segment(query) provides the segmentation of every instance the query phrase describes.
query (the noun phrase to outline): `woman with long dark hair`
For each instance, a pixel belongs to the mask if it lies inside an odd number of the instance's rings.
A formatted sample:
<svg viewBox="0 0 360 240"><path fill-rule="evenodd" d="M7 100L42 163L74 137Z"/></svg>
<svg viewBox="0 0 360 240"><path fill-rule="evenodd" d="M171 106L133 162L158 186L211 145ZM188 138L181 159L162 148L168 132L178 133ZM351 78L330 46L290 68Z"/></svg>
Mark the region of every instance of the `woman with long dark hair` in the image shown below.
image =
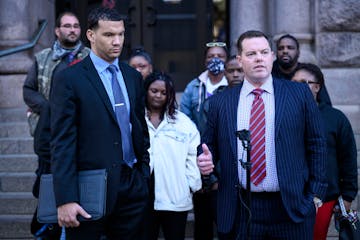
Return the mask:
<svg viewBox="0 0 360 240"><path fill-rule="evenodd" d="M151 218L148 222L150 230L149 239L158 239L159 230L161 226L165 238L170 240L184 239L188 211L193 208L192 199L192 193L201 189L201 179L199 170L196 164L197 147L200 143L200 135L194 123L184 114L176 110L177 106L174 87L172 79L166 74L159 72L154 72L147 77L145 81L146 99L146 117L150 138L150 166L152 171L154 192L153 210L151 214Z"/></svg>

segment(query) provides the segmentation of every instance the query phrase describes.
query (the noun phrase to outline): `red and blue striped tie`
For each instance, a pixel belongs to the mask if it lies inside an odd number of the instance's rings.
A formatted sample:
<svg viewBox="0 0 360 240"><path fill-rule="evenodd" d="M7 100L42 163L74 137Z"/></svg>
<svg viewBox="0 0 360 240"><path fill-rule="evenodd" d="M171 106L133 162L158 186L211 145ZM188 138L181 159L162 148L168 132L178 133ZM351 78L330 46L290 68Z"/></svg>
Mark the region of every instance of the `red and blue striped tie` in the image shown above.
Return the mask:
<svg viewBox="0 0 360 240"><path fill-rule="evenodd" d="M250 134L251 140L250 138L251 148L250 157L252 165L251 174L251 181L255 186L262 182L266 175L265 138L265 109L263 100L260 95L265 91L263 89L257 88L252 91L255 96L254 100L252 104L250 119Z"/></svg>

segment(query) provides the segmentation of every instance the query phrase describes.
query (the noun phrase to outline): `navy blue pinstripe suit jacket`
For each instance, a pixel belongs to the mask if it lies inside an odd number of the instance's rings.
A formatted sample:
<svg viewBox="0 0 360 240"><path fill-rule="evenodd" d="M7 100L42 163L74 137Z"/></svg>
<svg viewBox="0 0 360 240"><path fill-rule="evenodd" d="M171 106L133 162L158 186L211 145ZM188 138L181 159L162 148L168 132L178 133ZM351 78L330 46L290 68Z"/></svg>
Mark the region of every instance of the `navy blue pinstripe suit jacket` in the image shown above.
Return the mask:
<svg viewBox="0 0 360 240"><path fill-rule="evenodd" d="M326 190L325 168L326 148L326 140L323 129L318 108L307 85L279 79L273 78L275 101L275 140L277 172L282 200L289 217L295 222L302 222L305 216L314 210L313 195L323 198ZM213 96L210 101L210 107L208 115L208 127L202 141L207 144L215 159L220 160L221 176L219 182L218 205L218 231L225 233L230 231L235 220L238 188L238 174L237 169L238 161L236 132L237 128L237 116L239 95L242 85L240 85ZM201 147L198 152L201 154Z"/></svg>

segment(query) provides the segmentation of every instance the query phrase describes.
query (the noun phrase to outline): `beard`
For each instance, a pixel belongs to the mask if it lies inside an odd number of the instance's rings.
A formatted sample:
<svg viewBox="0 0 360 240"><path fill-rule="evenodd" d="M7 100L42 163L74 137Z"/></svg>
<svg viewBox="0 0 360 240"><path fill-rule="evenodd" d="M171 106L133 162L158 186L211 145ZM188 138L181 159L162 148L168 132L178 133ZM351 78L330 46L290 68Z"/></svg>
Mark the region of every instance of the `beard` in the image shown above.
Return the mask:
<svg viewBox="0 0 360 240"><path fill-rule="evenodd" d="M60 41L62 43L60 44L67 48L71 48L75 47L78 43L80 39L80 36L74 39L69 38L65 38Z"/></svg>
<svg viewBox="0 0 360 240"><path fill-rule="evenodd" d="M295 58L289 58L289 60L285 61L284 61L280 58L278 58L278 62L280 66L284 69L289 69L296 65L298 61L298 56L295 56Z"/></svg>

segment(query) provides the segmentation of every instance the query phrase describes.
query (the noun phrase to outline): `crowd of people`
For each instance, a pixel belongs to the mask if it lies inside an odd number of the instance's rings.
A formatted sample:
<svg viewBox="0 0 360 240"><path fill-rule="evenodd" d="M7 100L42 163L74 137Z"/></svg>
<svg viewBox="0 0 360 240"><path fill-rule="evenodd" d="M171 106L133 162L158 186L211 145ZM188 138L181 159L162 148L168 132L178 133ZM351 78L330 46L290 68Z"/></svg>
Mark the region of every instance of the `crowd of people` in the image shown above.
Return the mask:
<svg viewBox="0 0 360 240"><path fill-rule="evenodd" d="M56 40L52 46L38 53L23 86L24 101L29 106L28 117L39 165L33 195L38 198L41 174L52 173L58 218L58 222L47 228L36 220L36 210L31 226L32 234L42 239L158 239L161 228L165 240L184 240L188 213L194 209L194 240L214 239L215 235L221 240L258 239L326 239L329 223L339 196L343 198L348 211L357 194L357 150L350 122L343 113L332 106L321 69L313 63L299 63L300 45L294 36L285 34L276 41L276 54L272 52L270 39L262 32L253 30L242 33L237 42L237 55L230 56L225 42L211 41L204 45L204 71L188 83L181 97L179 108L176 100L174 82L169 74L156 70L150 55L140 46L133 49L127 63L118 60L123 48L125 29L124 19L116 10L108 8L95 8L89 13L86 35L91 47L86 48L80 40L81 28L77 16L70 12L60 13L55 26ZM107 172L106 215L97 221L79 204L78 171L105 168ZM245 137L238 136L239 131L246 132Z"/></svg>

